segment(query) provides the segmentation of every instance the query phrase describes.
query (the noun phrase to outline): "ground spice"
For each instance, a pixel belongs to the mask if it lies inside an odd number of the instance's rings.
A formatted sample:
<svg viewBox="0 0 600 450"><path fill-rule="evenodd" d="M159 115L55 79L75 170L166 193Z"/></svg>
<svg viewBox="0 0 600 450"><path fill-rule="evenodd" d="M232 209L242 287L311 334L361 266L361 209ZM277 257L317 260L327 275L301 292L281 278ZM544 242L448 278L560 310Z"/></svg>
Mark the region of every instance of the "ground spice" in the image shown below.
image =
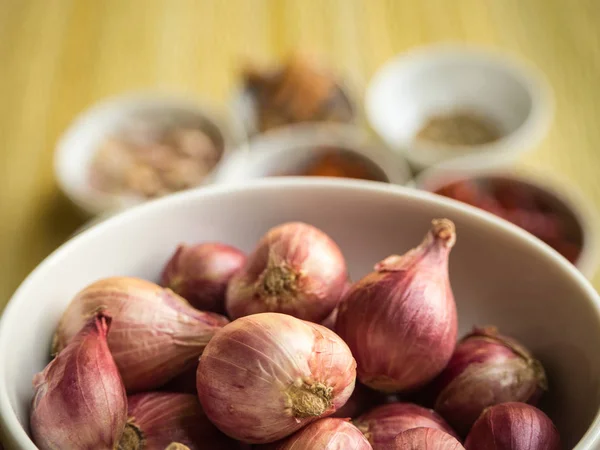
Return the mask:
<svg viewBox="0 0 600 450"><path fill-rule="evenodd" d="M418 132L416 136L417 141L448 145L449 146L474 146L486 144L493 142L499 139L501 135L499 128L489 119L474 113L460 111L451 113L436 115L429 118Z"/></svg>

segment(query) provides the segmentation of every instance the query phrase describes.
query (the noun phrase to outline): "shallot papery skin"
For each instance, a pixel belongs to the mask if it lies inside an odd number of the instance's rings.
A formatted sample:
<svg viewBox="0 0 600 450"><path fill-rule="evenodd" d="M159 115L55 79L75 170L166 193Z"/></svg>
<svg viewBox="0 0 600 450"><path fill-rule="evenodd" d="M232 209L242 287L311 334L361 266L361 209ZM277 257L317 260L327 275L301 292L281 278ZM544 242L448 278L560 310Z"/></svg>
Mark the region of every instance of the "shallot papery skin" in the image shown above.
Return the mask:
<svg viewBox="0 0 600 450"><path fill-rule="evenodd" d="M466 450L456 438L438 429L424 427L420 427L407 430L396 436L393 441L380 448L383 450Z"/></svg>
<svg viewBox="0 0 600 450"><path fill-rule="evenodd" d="M192 245L180 245L163 270L161 281L162 286L168 287L187 300L194 307L200 310L221 313L225 313L225 296L229 280L236 272L242 268L246 260L245 254L236 248L228 245L214 242L209 242Z"/></svg>
<svg viewBox="0 0 600 450"><path fill-rule="evenodd" d="M172 443L164 449L167 450L191 450L190 448L182 444L178 443Z"/></svg>
<svg viewBox="0 0 600 450"><path fill-rule="evenodd" d="M422 427L438 429L455 437L457 435L444 420L443 418L434 411L412 403L397 402L376 407L370 411L356 419L354 422L358 429L362 431L375 450L386 448L383 446L392 441L398 434L410 429Z"/></svg>
<svg viewBox="0 0 600 450"><path fill-rule="evenodd" d="M380 392L371 389L357 381L353 393L345 404L330 417L343 418L354 418L376 405L385 403L387 399L386 395Z"/></svg>
<svg viewBox="0 0 600 450"><path fill-rule="evenodd" d="M232 322L217 333L207 346L198 366L197 381L198 395L208 418L225 433L234 438L247 443L267 443L282 439L317 419L331 415L347 401L355 387L356 363L347 345L334 333L322 326L279 313L263 313L244 317Z"/></svg>
<svg viewBox="0 0 600 450"><path fill-rule="evenodd" d="M324 418L309 425L287 438L279 442L265 446L265 450L372 450L372 447L360 431L348 421L343 419L329 418Z"/></svg>
<svg viewBox="0 0 600 450"><path fill-rule="evenodd" d="M464 436L486 407L512 401L535 404L547 386L545 372L540 362L533 358L532 354L514 339L500 335L495 327L474 328L476 329L459 342L449 363L432 385L437 394L434 408L460 433Z"/></svg>
<svg viewBox="0 0 600 450"><path fill-rule="evenodd" d="M320 323L330 314L340 301L347 281L347 267L341 251L335 242L320 229L304 223L294 222L284 224L271 229L259 242L253 253L249 255L246 265L232 277L229 283L226 298L226 307L228 315L233 319L262 312L276 312L288 314L304 320Z"/></svg>
<svg viewBox="0 0 600 450"><path fill-rule="evenodd" d="M35 391L30 416L31 432L37 447L43 450L79 450L102 449L112 450L121 438L127 419L127 402L126 393L117 368L109 350L106 339L111 323L110 317L102 313L94 315L45 369L34 377L33 383Z"/></svg>
<svg viewBox="0 0 600 450"><path fill-rule="evenodd" d="M214 313L202 312L190 306L188 302L170 290L144 280L128 277L114 277L98 281L79 292L72 301L62 317L54 339L54 350L59 351L67 344L85 323L85 318L98 309L103 309L113 318L111 332L108 337L108 344L122 377L128 393L150 390L159 387L191 365L200 355L215 332L229 322L225 317Z"/></svg>
<svg viewBox="0 0 600 450"><path fill-rule="evenodd" d="M401 256L390 256L376 265L374 271L353 285L340 305L335 330L350 347L358 365L358 379L369 387L386 392L406 392L424 385L441 372L451 357L456 342L457 324L456 307L448 276L448 257L456 239L454 223L447 219L433 220L433 225L420 245Z"/></svg>
<svg viewBox="0 0 600 450"><path fill-rule="evenodd" d="M550 418L537 408L528 404L515 402L509 402L487 408L477 420L470 431L465 443L466 450L560 450L561 446L559 433Z"/></svg>
<svg viewBox="0 0 600 450"><path fill-rule="evenodd" d="M128 397L128 413L130 417L125 434L118 450L163 450L171 443L183 444L191 450L202 450L209 447L213 450L236 450L240 448L239 444L219 431L208 419L203 411L196 395L176 393L151 392L138 394Z"/></svg>

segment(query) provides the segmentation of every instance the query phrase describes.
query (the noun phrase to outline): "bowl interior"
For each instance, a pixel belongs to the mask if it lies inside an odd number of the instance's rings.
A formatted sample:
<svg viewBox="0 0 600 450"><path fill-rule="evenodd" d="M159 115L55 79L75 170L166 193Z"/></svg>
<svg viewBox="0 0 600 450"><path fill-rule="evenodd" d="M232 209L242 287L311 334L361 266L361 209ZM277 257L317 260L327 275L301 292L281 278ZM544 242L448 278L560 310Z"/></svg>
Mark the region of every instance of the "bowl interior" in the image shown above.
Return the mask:
<svg viewBox="0 0 600 450"><path fill-rule="evenodd" d="M506 334L516 336L540 358L548 371L550 390L545 397L543 406L556 423L563 437L565 448L591 449L598 432L598 419L582 441L600 407L600 358L596 349L600 338L600 323L597 294L578 272L546 247L515 227L455 202L430 194L377 183L342 180L271 179L240 186L223 186L183 193L153 202L114 217L73 239L46 260L23 284L11 301L0 324L0 407L3 429L20 449L35 449L26 434L29 408L32 395L31 378L47 364L52 335L63 310L76 292L95 280L112 275L127 275L156 280L164 263L178 243L211 240L224 241L249 252L266 229L286 221L301 220L320 227L337 241L344 253L353 279L358 279L370 271L375 263L391 253L402 253L419 243L434 217L448 217L456 222L458 239L450 260L450 276L458 307L461 333L465 333L474 325L495 324Z"/></svg>

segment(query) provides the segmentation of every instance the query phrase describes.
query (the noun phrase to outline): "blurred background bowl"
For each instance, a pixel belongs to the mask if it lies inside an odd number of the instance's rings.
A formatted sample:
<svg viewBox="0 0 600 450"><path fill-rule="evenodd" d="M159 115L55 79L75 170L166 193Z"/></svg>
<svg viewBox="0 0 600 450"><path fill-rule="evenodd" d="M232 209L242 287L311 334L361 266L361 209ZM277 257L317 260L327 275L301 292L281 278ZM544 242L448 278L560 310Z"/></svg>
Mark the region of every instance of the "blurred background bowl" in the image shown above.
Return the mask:
<svg viewBox="0 0 600 450"><path fill-rule="evenodd" d="M248 142L247 152L235 152L230 154L216 171L212 180L216 183L239 183L258 178L276 176L298 176L310 171L311 166L323 158L333 155L336 160L345 159L362 169L366 175L370 175L372 180L396 184L405 184L411 179L411 172L405 160L391 152L382 144L375 141L364 131L352 125L305 123L281 127L256 136Z"/></svg>
<svg viewBox="0 0 600 450"><path fill-rule="evenodd" d="M506 212L510 221L511 211L517 211L517 220L525 222L525 226L531 225L533 229L541 227L548 228L548 223L530 223L537 217L527 218L527 211L533 211L536 216L540 213L551 217L562 230L562 237L548 242L559 252L570 256L577 268L588 278L592 278L597 271L600 261L600 231L598 227L600 220L594 208L578 189L554 173L538 169L505 167L493 169L488 168L474 160L461 161L455 160L424 171L414 179L412 186L431 192L436 192L476 206L482 206L490 212L502 215ZM480 192L474 193L469 187L476 187ZM578 256L573 254L578 249ZM460 191L452 188L458 186ZM473 198L474 194L481 198Z"/></svg>
<svg viewBox="0 0 600 450"><path fill-rule="evenodd" d="M550 388L543 398L543 408L555 422L561 434L564 448L591 450L597 447L600 430L600 357L597 344L600 340L600 298L588 281L568 262L532 236L507 222L468 206L424 192L381 183L351 180L304 178L259 180L239 186L212 186L169 196L124 212L90 229L68 242L43 262L24 282L11 299L0 321L0 426L8 439L8 447L23 450L36 450L27 433L32 393L31 378L48 363L50 343L61 314L76 292L97 279L113 275L134 276L157 281L164 264L180 242L222 241L249 252L269 228L287 221L298 220L310 223L322 229L338 243L347 261L351 279L359 279L373 269L373 264L392 253L403 253L421 241L433 218L446 216L455 222L458 239L450 258L450 278L458 308L460 333L464 334L475 325L495 324L504 333L518 339L540 359L548 373Z"/></svg>
<svg viewBox="0 0 600 450"><path fill-rule="evenodd" d="M55 175L62 191L81 209L91 215L117 211L147 200L138 196L108 193L96 188L91 182L91 171L94 158L103 143L108 139L117 135L134 120L140 117L151 117L160 120L167 119L175 122L182 120L199 124L197 128L204 132L221 152L221 161L233 147L243 148L244 136L242 127L224 112L210 106L179 96L155 93L140 93L114 97L95 105L83 112L76 118L58 141L55 154ZM210 182L210 175L203 182Z"/></svg>
<svg viewBox="0 0 600 450"><path fill-rule="evenodd" d="M403 155L416 169L422 169L446 160L470 154L483 155L490 167L515 161L518 156L536 147L548 131L553 113L553 102L550 88L542 74L523 62L505 55L470 46L444 44L421 47L401 54L384 64L370 81L365 98L366 116L371 126L389 146ZM498 129L498 139L488 143L476 145L447 145L414 139L430 118L453 113L467 113L477 115L493 124Z"/></svg>

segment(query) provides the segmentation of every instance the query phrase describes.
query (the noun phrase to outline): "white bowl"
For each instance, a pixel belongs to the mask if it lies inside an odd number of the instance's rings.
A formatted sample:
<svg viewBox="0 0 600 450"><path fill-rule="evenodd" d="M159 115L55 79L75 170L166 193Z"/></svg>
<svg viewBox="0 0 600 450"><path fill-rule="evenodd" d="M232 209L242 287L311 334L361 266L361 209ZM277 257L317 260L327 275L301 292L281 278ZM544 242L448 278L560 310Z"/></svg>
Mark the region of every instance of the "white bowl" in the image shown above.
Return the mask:
<svg viewBox="0 0 600 450"><path fill-rule="evenodd" d="M417 188L433 192L444 186L457 181L469 179L492 177L514 181L529 187L566 216L580 229L582 240L581 252L575 266L587 277L591 279L597 271L600 264L600 230L598 226L600 219L595 209L585 196L570 183L557 175L540 169L534 170L530 168L498 168L492 169L483 167L475 163L474 159L467 162L456 160L425 170L416 177L411 184Z"/></svg>
<svg viewBox="0 0 600 450"><path fill-rule="evenodd" d="M375 75L369 83L365 101L366 115L370 124L389 146L403 154L415 168L421 169L455 157L470 154L485 155L490 166L509 161L514 161L521 153L533 149L546 134L552 118L553 104L551 91L544 77L538 71L524 63L504 55L471 46L455 45L433 45L403 53L386 63ZM414 142L414 137L427 119L434 115L454 111L471 111L496 122L503 134L499 140L480 146L449 146L418 143Z"/></svg>
<svg viewBox="0 0 600 450"><path fill-rule="evenodd" d="M240 145L244 138L241 126L225 114L209 106L198 103L188 98L157 93L138 93L110 98L86 110L76 118L58 141L55 154L55 174L59 185L68 198L84 211L92 215L123 209L134 205L144 200L123 195L114 195L103 192L90 185L90 168L94 156L105 139L116 132L133 117L146 113L158 113L176 116L184 115L197 118L199 123L203 123L214 131L223 142L224 156L233 146ZM204 182L210 182L210 175Z"/></svg>
<svg viewBox="0 0 600 450"><path fill-rule="evenodd" d="M334 124L304 123L279 128L256 136L249 141L246 152L231 152L214 174L213 183L239 183L258 178L280 175L296 174L307 166L317 155L327 153L331 147L347 151L362 158L381 176L382 180L395 184L404 184L411 179L410 169L405 161L391 152L381 144L375 142L362 130L352 125Z"/></svg>
<svg viewBox="0 0 600 450"><path fill-rule="evenodd" d="M456 222L458 239L450 260L450 275L458 306L461 334L476 324L497 324L503 332L518 338L540 358L547 369L551 388L544 401L544 408L555 421L564 439L564 449L593 450L600 441L600 361L600 297L582 274L546 246L515 226L472 208L425 192L379 183L340 179L290 178L261 180L241 186L214 186L173 195L124 212L77 236L48 257L25 281L11 299L0 322L0 425L13 447L24 450L36 449L26 432L32 394L31 379L48 361L51 338L61 314L76 292L99 278L116 275L137 276L156 281L164 263L179 242L210 240L225 241L249 252L266 229L286 221L301 220L320 227L337 241L345 254L352 278L357 279L371 270L373 264L391 253L403 252L419 243L434 217L449 217Z"/></svg>

